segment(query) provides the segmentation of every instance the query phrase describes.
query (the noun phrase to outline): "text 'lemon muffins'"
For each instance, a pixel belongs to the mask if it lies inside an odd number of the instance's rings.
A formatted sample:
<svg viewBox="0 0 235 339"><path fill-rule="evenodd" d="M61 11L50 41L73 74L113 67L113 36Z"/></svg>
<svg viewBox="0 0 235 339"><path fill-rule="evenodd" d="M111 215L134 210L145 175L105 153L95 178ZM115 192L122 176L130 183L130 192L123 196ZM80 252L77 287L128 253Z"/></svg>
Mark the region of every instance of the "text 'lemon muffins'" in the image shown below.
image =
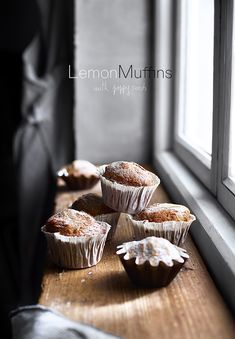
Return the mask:
<svg viewBox="0 0 235 339"><path fill-rule="evenodd" d="M155 174L146 170L142 167L134 162L118 161L105 166L101 166L99 169L103 199L105 204L114 210L133 214L139 212L145 208L149 202L156 188L158 187L160 180Z"/></svg>
<svg viewBox="0 0 235 339"><path fill-rule="evenodd" d="M140 286L153 288L154 287L158 288L166 286L173 280L189 257L186 250L176 246L164 238L153 237L149 237L139 241L127 242L117 247L117 253L131 281L135 284Z"/></svg>
<svg viewBox="0 0 235 339"><path fill-rule="evenodd" d="M45 225L41 228L46 237L51 258L54 263L64 268L72 268L72 269L89 267L97 264L101 259L105 243L110 226L104 222L99 222L85 212L79 212L72 209L65 209L50 217Z"/></svg>

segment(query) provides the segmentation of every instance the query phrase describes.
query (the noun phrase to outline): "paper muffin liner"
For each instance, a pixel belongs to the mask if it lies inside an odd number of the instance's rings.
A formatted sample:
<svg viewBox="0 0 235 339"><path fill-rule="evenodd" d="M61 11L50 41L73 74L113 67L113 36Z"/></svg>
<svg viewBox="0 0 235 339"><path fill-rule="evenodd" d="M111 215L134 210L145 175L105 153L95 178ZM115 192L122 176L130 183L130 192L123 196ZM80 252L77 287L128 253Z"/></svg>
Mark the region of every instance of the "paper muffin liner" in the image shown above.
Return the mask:
<svg viewBox="0 0 235 339"><path fill-rule="evenodd" d="M95 236L66 236L62 235L58 232L52 233L46 231L46 226L43 226L41 230L45 234L46 238L51 259L55 264L61 267L71 269L79 269L94 266L101 260L108 232L111 226L103 222L101 223L106 225L106 233Z"/></svg>
<svg viewBox="0 0 235 339"><path fill-rule="evenodd" d="M130 227L133 231L132 221L131 220L131 215L127 213L123 213L122 226L126 227Z"/></svg>
<svg viewBox="0 0 235 339"><path fill-rule="evenodd" d="M149 237L138 241L133 241L124 243L118 246L116 253L119 257L131 281L135 284L146 287L162 287L168 285L175 277L181 268L185 263L189 256L186 250L174 245L165 239L157 237Z"/></svg>
<svg viewBox="0 0 235 339"><path fill-rule="evenodd" d="M75 176L71 174L66 174L66 171L64 171L65 168L57 172L57 177L63 180L66 184L69 189L74 190L83 190L92 188L92 187L98 183L99 179L99 177L95 175L91 175L87 176L83 175Z"/></svg>
<svg viewBox="0 0 235 339"><path fill-rule="evenodd" d="M169 266L162 262L157 266L152 266L147 260L144 264L138 265L135 262L135 257L129 260L125 260L124 257L125 254L120 254L119 257L128 276L132 282L136 285L149 288L160 288L169 285L171 281L175 278L178 273L187 260L187 258L184 258L184 262L182 263L173 260L173 266Z"/></svg>
<svg viewBox="0 0 235 339"><path fill-rule="evenodd" d="M115 212L113 213L101 214L93 217L98 221L104 222L108 223L111 227L109 231L107 236L107 240L111 240L112 238L115 234L117 226L119 219L121 213L119 212Z"/></svg>
<svg viewBox="0 0 235 339"><path fill-rule="evenodd" d="M146 220L136 220L130 215L126 218L129 218L129 222L133 229L134 234L136 241L146 237L152 236L161 237L166 239L177 246L184 243L186 239L189 229L192 223L196 219L194 215L190 214L190 220L186 222L187 221L167 221L159 223L155 222L150 222Z"/></svg>
<svg viewBox="0 0 235 339"><path fill-rule="evenodd" d="M139 212L143 210L149 203L154 192L160 183L160 179L153 173L150 172L152 175L153 180L155 184L151 186L138 186L140 187L133 186L129 186L110 181L103 176L106 166L101 166L99 169L100 178L101 182L102 195L104 203L109 207L115 210L120 212L124 212L134 214Z"/></svg>

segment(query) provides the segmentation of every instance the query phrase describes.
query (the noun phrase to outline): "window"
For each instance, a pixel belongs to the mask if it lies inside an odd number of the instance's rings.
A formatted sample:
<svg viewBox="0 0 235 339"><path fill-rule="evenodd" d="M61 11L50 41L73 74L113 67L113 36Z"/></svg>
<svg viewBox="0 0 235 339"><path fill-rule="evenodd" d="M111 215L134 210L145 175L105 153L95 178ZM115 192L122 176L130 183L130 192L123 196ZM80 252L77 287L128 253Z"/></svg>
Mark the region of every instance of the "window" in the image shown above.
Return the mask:
<svg viewBox="0 0 235 339"><path fill-rule="evenodd" d="M231 18L227 22L221 21L222 30L218 31L218 23L214 24L215 13L214 9L216 2L212 0L180 0L179 5L178 37L176 48L177 57L175 91L176 103L175 110L176 114L174 130L174 151L180 158L200 180L213 193L228 212L235 218L234 208L235 204L234 194L235 190L234 180L235 164L234 139L233 126L235 127L234 85L235 77L234 70L231 77L231 56L235 56L235 40L232 25L228 25L228 22L232 23L232 11L229 12L229 6L225 9L223 20ZM218 42L218 36L222 37L219 46L214 41ZM222 61L223 51L227 52ZM217 68L216 60L220 61Z"/></svg>
<svg viewBox="0 0 235 339"><path fill-rule="evenodd" d="M232 68L231 89L231 100L230 115L230 119L229 144L229 156L228 177L230 181L230 187L234 194L235 192L235 25L233 25L232 49ZM234 13L235 13L235 6L234 5L233 12ZM235 18L235 14L234 15L233 13L233 18Z"/></svg>
<svg viewBox="0 0 235 339"><path fill-rule="evenodd" d="M235 10L234 1L228 1L228 4L225 8L222 25L224 32L222 35L222 49L224 52L224 60L220 60L222 64L221 69L221 73L220 90L223 95L221 98L220 107L220 113L219 128L218 128L220 140L218 148L220 154L218 163L219 167L218 172L218 199L235 220L235 180L234 176L235 162L234 151L235 139L234 135L235 121L235 108L234 104L235 84L235 26L234 22L235 14Z"/></svg>
<svg viewBox="0 0 235 339"><path fill-rule="evenodd" d="M230 120L230 137L229 156L229 168L228 175L234 186L235 182L235 129L235 108L234 104L235 92L235 75L233 70L233 78L232 82L233 82L231 95L232 97L231 115ZM235 191L233 188L233 192ZM232 46L235 46L235 42L234 45ZM232 48L235 49L235 47ZM232 52L235 53L235 51Z"/></svg>
<svg viewBox="0 0 235 339"><path fill-rule="evenodd" d="M235 161L235 24L233 24L232 48L232 68L231 89L231 98L230 117L230 121L229 142L229 160L228 173L228 177L231 181L231 185L230 186L234 194L235 192ZM233 12L233 18L235 18L235 7L234 5Z"/></svg>
<svg viewBox="0 0 235 339"><path fill-rule="evenodd" d="M178 90L176 96L178 100L177 107L177 116L175 129L176 151L182 159L188 158L187 153L190 152L191 160L188 164L192 170L198 170L198 159L200 159L204 171L208 172L203 176L205 185L209 185L210 180L208 170L211 166L212 146L212 128L213 98L213 54L214 22L214 0L185 0L180 3L179 12L180 10L179 35L179 39L176 48L178 56L178 61L176 71L176 79L178 86Z"/></svg>
<svg viewBox="0 0 235 339"><path fill-rule="evenodd" d="M235 139L235 22L234 0L182 0L172 1L160 0L156 3L155 14L156 25L155 30L155 65L167 64L167 68L175 70L173 81L162 84L155 82L154 121L154 161L156 169L173 200L186 205L193 211L197 219L190 231L198 247L223 294L235 313L235 297L234 293L235 279Z"/></svg>

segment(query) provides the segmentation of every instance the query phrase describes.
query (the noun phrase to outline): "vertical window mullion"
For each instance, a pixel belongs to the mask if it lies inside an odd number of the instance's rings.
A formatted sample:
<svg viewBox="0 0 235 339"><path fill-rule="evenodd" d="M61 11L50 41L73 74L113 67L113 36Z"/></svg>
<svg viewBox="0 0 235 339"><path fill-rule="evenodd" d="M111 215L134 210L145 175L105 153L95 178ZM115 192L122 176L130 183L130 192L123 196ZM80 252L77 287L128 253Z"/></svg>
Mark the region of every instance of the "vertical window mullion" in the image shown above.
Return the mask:
<svg viewBox="0 0 235 339"><path fill-rule="evenodd" d="M218 200L231 215L235 218L234 208L235 198L228 188L226 184L228 176L229 152L229 143L230 121L231 97L231 85L232 63L232 51L233 29L233 0L228 0L226 1L221 1L221 25L220 29L221 41L220 45L221 50L220 55L220 81L218 113L218 153L218 160L217 164L218 168L217 175L217 192Z"/></svg>
<svg viewBox="0 0 235 339"><path fill-rule="evenodd" d="M221 0L215 0L214 3L214 66L213 89L213 121L212 144L212 150L211 173L211 190L214 195L217 195L218 181L218 166L220 166L219 152L220 140L220 132L221 134L220 127L220 104L221 98L220 100L221 80L221 68L223 67L221 64L221 58L222 54L221 41Z"/></svg>

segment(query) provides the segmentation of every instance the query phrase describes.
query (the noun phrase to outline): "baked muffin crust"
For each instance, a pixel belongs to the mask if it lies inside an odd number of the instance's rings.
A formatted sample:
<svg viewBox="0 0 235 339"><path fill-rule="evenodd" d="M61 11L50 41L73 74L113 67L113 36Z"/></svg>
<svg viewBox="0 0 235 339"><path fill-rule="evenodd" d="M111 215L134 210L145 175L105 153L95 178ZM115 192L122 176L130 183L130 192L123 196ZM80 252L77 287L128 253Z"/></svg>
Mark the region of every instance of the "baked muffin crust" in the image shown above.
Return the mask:
<svg viewBox="0 0 235 339"><path fill-rule="evenodd" d="M100 234L104 234L106 231L106 227L98 222L91 216L84 212L76 211L72 209L65 209L50 217L46 223L46 229L45 227L46 232L54 233L58 231L61 235L70 236L95 236Z"/></svg>
<svg viewBox="0 0 235 339"><path fill-rule="evenodd" d="M73 209L79 211L83 211L95 217L95 216L105 214L114 213L115 211L109 207L104 204L102 197L96 194L92 193L88 193L80 197L75 201L73 203L71 207Z"/></svg>
<svg viewBox="0 0 235 339"><path fill-rule="evenodd" d="M173 204L165 203L156 203L146 208L135 216L135 220L146 220L150 222L156 222L158 223L168 221L190 221L190 210L186 207L182 205Z"/></svg>
<svg viewBox="0 0 235 339"><path fill-rule="evenodd" d="M66 167L68 174L69 175L78 176L83 175L85 176L89 176L93 175L98 176L96 166L95 166L91 163L85 160L76 160Z"/></svg>
<svg viewBox="0 0 235 339"><path fill-rule="evenodd" d="M133 162L130 162L121 161L113 163L112 163L106 166L103 176L110 181L129 186L149 186L154 185L152 174L141 166Z"/></svg>

